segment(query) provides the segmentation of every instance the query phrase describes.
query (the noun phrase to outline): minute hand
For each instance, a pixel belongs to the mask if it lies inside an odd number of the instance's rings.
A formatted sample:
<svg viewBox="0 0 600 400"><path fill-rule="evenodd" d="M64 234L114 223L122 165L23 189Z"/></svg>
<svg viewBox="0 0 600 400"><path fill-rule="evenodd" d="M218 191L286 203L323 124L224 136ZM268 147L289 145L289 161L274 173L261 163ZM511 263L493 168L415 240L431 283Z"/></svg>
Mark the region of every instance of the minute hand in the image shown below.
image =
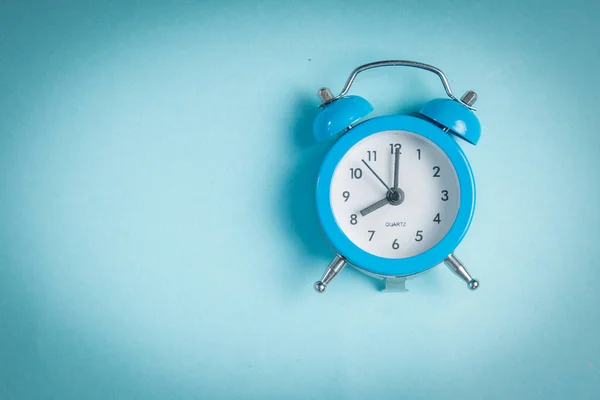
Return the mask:
<svg viewBox="0 0 600 400"><path fill-rule="evenodd" d="M396 148L395 155L394 177L394 184L393 189L395 193L398 189L398 183L399 163L400 153L398 148Z"/></svg>

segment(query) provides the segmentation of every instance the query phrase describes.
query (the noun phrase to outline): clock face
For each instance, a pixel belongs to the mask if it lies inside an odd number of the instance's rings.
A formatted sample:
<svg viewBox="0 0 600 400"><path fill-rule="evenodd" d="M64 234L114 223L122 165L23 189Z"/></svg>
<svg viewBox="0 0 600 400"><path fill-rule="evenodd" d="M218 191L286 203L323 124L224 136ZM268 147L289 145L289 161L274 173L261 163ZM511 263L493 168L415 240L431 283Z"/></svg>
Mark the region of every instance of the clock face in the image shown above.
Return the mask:
<svg viewBox="0 0 600 400"><path fill-rule="evenodd" d="M330 188L330 200L335 220L340 228L351 241L364 251L383 258L407 258L423 253L436 245L448 233L458 213L460 201L459 181L453 165L444 151L433 142L423 136L407 131L391 130L373 134L356 143L342 158L335 169ZM397 168L397 188L395 184L395 172Z"/></svg>

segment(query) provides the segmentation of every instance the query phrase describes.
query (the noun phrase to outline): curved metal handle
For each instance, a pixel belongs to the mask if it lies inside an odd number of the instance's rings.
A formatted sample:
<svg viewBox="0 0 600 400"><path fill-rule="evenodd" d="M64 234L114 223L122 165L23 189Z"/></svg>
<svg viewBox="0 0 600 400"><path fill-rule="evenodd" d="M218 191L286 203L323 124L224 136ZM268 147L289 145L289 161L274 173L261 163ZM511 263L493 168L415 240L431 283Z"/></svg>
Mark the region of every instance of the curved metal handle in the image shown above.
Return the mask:
<svg viewBox="0 0 600 400"><path fill-rule="evenodd" d="M369 69L391 66L400 66L416 68L429 71L435 74L439 77L448 96L452 99L460 102L472 110L476 110L472 105L462 101L454 96L450 87L450 85L446 77L442 71L434 66L418 62L405 60L389 60L387 61L382 61L365 64L356 68L351 74L340 94L327 100L326 103L334 101L347 94L352 84L359 73Z"/></svg>

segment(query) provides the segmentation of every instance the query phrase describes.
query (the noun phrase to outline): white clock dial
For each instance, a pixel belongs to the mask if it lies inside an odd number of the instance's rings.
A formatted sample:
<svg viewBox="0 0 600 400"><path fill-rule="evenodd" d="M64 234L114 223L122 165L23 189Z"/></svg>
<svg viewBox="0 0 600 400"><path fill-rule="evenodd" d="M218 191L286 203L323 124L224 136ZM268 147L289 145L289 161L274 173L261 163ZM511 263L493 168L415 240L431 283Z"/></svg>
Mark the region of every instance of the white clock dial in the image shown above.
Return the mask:
<svg viewBox="0 0 600 400"><path fill-rule="evenodd" d="M450 230L458 212L460 201L459 183L454 166L443 150L430 140L411 132L394 130L373 134L355 144L344 156L335 169L330 189L330 201L336 222L348 238L356 245L368 253L385 258L407 258L424 252L436 245ZM399 149L398 166L398 191L394 191L395 149Z"/></svg>

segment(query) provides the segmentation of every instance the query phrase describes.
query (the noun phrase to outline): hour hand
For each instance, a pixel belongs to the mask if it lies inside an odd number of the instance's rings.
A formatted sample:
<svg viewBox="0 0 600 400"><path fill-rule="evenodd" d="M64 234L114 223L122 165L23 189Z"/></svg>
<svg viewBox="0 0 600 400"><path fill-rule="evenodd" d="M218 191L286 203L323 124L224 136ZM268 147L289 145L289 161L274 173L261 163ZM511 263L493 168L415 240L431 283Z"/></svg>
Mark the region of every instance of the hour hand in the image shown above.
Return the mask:
<svg viewBox="0 0 600 400"><path fill-rule="evenodd" d="M390 203L390 202L387 196L385 197L387 198L382 199L360 211L360 213L363 217L372 212Z"/></svg>

